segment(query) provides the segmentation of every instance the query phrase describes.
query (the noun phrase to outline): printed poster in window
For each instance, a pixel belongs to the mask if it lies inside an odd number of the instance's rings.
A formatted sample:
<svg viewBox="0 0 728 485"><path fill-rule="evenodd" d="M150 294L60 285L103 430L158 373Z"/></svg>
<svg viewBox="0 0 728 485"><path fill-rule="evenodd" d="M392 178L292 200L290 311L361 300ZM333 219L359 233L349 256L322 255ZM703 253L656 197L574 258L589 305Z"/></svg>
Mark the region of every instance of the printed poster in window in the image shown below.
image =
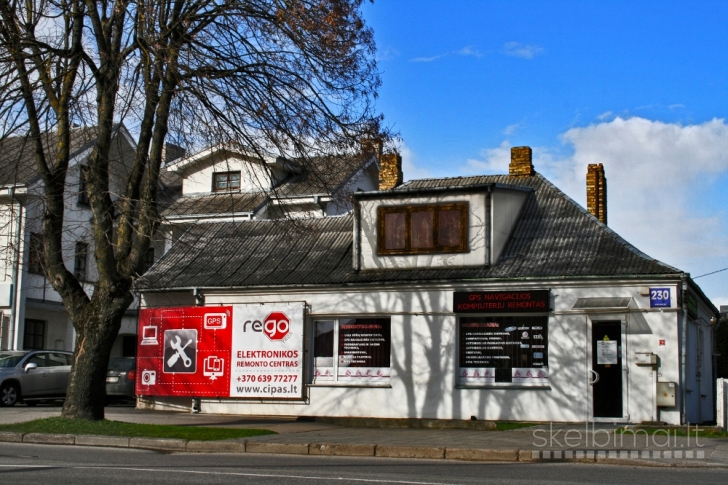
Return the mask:
<svg viewBox="0 0 728 485"><path fill-rule="evenodd" d="M483 385L492 384L543 385L548 383L549 376L548 365L547 317L504 317L460 317L460 347L458 379L461 384Z"/></svg>
<svg viewBox="0 0 728 485"><path fill-rule="evenodd" d="M391 344L390 331L391 327L389 319L358 319L354 320L341 320L339 331L339 346L338 381L387 381L390 377L390 352Z"/></svg>

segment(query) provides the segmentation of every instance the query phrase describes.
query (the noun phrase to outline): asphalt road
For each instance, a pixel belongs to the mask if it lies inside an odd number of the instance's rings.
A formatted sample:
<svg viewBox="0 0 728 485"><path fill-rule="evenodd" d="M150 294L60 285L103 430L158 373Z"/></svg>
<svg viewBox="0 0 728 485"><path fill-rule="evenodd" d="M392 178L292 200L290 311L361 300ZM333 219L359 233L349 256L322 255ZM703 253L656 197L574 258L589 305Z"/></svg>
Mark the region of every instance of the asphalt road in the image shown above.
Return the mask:
<svg viewBox="0 0 728 485"><path fill-rule="evenodd" d="M728 482L728 469L659 468L653 467L626 467L610 465L548 464L482 464L448 461L300 456L280 455L169 454L140 450L0 443L0 479L3 483L24 484L119 484L198 485L239 483L275 485L282 484L330 483L360 485L370 483L405 484L545 484L622 484L655 485L695 483L723 485Z"/></svg>

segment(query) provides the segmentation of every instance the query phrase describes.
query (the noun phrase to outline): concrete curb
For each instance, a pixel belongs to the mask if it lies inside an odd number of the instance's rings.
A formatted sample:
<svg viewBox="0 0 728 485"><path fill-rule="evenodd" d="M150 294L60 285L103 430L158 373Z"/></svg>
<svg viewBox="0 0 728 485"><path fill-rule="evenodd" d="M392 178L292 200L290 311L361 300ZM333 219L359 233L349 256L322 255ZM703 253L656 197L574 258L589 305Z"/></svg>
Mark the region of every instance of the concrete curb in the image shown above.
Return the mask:
<svg viewBox="0 0 728 485"><path fill-rule="evenodd" d="M309 455L342 456L375 456L375 451L376 445L350 444L311 444L309 447Z"/></svg>
<svg viewBox="0 0 728 485"><path fill-rule="evenodd" d="M728 464L701 461L681 462L650 460L628 457L621 453L614 456L592 452L579 455L570 451L548 450L488 449L473 448L362 444L320 443L277 443L240 440L218 441L190 441L181 439L84 435L0 432L0 442L58 445L90 446L143 449L168 452L209 453L222 453L239 454L243 453L284 454L325 456L377 457L419 459L443 459L464 461L542 463L557 462L613 464L617 465L696 468L727 468Z"/></svg>
<svg viewBox="0 0 728 485"><path fill-rule="evenodd" d="M23 443L45 444L68 445L75 445L75 435L63 434L52 434L32 433L23 434Z"/></svg>
<svg viewBox="0 0 728 485"><path fill-rule="evenodd" d="M105 436L91 435L77 435L75 441L75 445L88 446L113 447L119 447L128 448L130 445L130 437Z"/></svg>
<svg viewBox="0 0 728 485"><path fill-rule="evenodd" d="M17 432L0 432L0 442L22 442L24 434Z"/></svg>
<svg viewBox="0 0 728 485"><path fill-rule="evenodd" d="M376 445L375 456L394 458L413 458L436 459L441 459L445 458L445 448L431 447L407 446L381 445Z"/></svg>
<svg viewBox="0 0 728 485"><path fill-rule="evenodd" d="M129 448L137 448L158 450L165 451L173 451L182 452L186 451L188 440L165 438L130 438L129 443Z"/></svg>
<svg viewBox="0 0 728 485"><path fill-rule="evenodd" d="M246 453L288 454L307 455L309 454L309 444L276 443L260 442L251 442L249 440L246 444Z"/></svg>
<svg viewBox="0 0 728 485"><path fill-rule="evenodd" d="M446 448L445 453L445 459L449 459L469 461L519 461L519 450L501 450L473 449L451 448Z"/></svg>
<svg viewBox="0 0 728 485"><path fill-rule="evenodd" d="M203 453L245 453L246 443L242 441L187 441L186 452Z"/></svg>

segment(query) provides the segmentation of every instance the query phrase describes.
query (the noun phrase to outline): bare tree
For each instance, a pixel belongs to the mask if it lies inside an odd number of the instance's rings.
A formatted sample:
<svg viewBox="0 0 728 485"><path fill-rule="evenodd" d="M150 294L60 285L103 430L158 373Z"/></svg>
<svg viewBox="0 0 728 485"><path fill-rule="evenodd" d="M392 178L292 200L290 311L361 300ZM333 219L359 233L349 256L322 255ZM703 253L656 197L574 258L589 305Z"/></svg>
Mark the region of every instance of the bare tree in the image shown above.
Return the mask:
<svg viewBox="0 0 728 485"><path fill-rule="evenodd" d="M106 364L123 315L133 300L132 283L144 265L145 253L158 226L157 193L165 139L191 147L222 142L261 154L272 153L298 158L304 165L308 157L350 151L362 136L388 136L371 104L380 82L374 59L374 37L360 15L361 0L100 0L0 0L0 136L23 135L29 141L44 188L43 238L44 268L51 284L61 297L78 335L63 416L70 418L100 419L104 417L103 401ZM95 142L83 174L93 219L93 251L99 277L90 296L63 263L61 247L72 129L78 125L95 127ZM137 149L120 194L110 191L110 174L117 172L110 152L119 122L135 134ZM44 134L53 133L53 147L44 146Z"/></svg>

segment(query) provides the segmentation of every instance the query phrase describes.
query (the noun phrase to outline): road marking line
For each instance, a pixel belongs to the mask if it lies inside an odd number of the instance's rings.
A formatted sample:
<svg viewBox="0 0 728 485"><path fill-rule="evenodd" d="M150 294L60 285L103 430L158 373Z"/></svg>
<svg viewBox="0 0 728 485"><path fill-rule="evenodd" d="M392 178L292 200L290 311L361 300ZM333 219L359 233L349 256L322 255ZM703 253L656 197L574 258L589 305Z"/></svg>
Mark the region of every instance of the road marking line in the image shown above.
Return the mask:
<svg viewBox="0 0 728 485"><path fill-rule="evenodd" d="M203 471L172 469L167 468L163 469L139 468L127 467L108 467L100 466L96 467L82 466L69 466L69 468L84 469L96 469L121 470L151 472L198 474L213 475L259 477L282 478L341 481L346 480L358 482L375 483L391 483L407 485L456 485L446 482L428 482L382 479L370 479L342 477L309 476L301 475L268 474L260 473L226 472Z"/></svg>

